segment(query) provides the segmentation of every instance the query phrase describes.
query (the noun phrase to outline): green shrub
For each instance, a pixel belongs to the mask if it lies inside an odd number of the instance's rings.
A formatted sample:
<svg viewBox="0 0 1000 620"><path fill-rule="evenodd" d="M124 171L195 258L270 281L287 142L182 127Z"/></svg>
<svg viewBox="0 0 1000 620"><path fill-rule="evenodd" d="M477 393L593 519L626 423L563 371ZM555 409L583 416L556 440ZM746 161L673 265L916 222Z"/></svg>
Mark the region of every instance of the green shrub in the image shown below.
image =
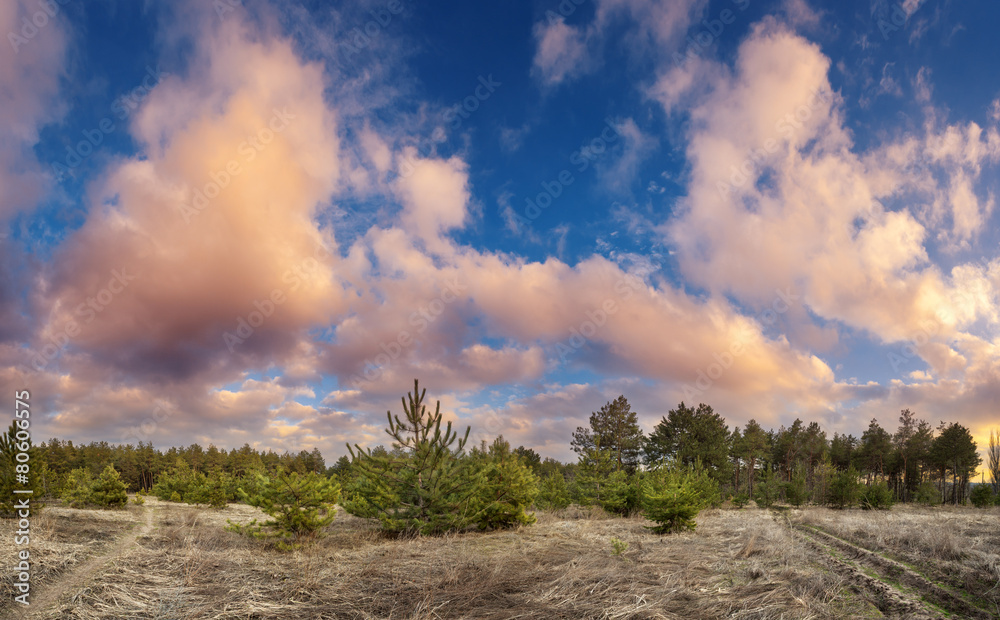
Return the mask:
<svg viewBox="0 0 1000 620"><path fill-rule="evenodd" d="M138 493L137 493L135 497L131 501L136 505L143 505L145 504L145 500L143 495Z"/></svg>
<svg viewBox="0 0 1000 620"><path fill-rule="evenodd" d="M627 541L623 541L613 536L610 540L612 544L613 549L612 553L617 556L623 556L624 552L628 550L629 544Z"/></svg>
<svg viewBox="0 0 1000 620"><path fill-rule="evenodd" d="M941 504L941 494L937 487L931 481L924 481L919 486L914 496L914 501L925 506L931 506Z"/></svg>
<svg viewBox="0 0 1000 620"><path fill-rule="evenodd" d="M179 492L175 490L175 491L172 492L167 501L180 503L183 501L181 496Z"/></svg>
<svg viewBox="0 0 1000 620"><path fill-rule="evenodd" d="M479 529L500 529L531 524L536 521L535 517L526 513L525 509L531 506L538 493L538 479L519 457L511 453L510 444L501 437L496 439L487 452L476 455L481 480L473 509L476 515L475 520Z"/></svg>
<svg viewBox="0 0 1000 620"><path fill-rule="evenodd" d="M90 495L90 503L103 508L122 508L128 504L127 487L121 480L119 474L112 465L107 465L101 475L92 484Z"/></svg>
<svg viewBox="0 0 1000 620"><path fill-rule="evenodd" d="M996 499L992 487L987 484L979 484L971 493L970 498L973 505L978 508L988 508L996 503Z"/></svg>
<svg viewBox="0 0 1000 620"><path fill-rule="evenodd" d="M834 508L841 509L856 505L858 502L861 492L861 484L858 479L858 471L851 466L848 470L836 472L831 478L827 496L827 503Z"/></svg>
<svg viewBox="0 0 1000 620"><path fill-rule="evenodd" d="M787 503L795 507L799 507L807 501L809 496L809 492L806 482L805 475L800 471L795 474L792 480L784 483L784 487L785 499Z"/></svg>
<svg viewBox="0 0 1000 620"><path fill-rule="evenodd" d="M567 484L562 473L558 472L554 472L542 478L539 483L539 492L535 499L535 507L541 510L559 510L565 508L570 505L571 501Z"/></svg>
<svg viewBox="0 0 1000 620"><path fill-rule="evenodd" d="M753 498L758 507L763 508L769 508L778 501L781 489L781 483L774 479L773 473L766 471L761 477L755 486L754 491Z"/></svg>
<svg viewBox="0 0 1000 620"><path fill-rule="evenodd" d="M749 495L745 492L740 492L732 498L732 503L737 509L741 509L745 507L749 503L750 499Z"/></svg>
<svg viewBox="0 0 1000 620"><path fill-rule="evenodd" d="M94 480L90 471L84 468L79 468L71 471L68 476L61 495L61 498L66 505L73 508L82 508L88 505L91 500L91 490Z"/></svg>
<svg viewBox="0 0 1000 620"><path fill-rule="evenodd" d="M628 516L641 510L642 490L642 481L639 474L630 475L623 471L615 471L604 482L598 503L606 512L623 516Z"/></svg>
<svg viewBox="0 0 1000 620"><path fill-rule="evenodd" d="M706 505L704 498L699 493L699 488L704 488L703 477L707 477L707 473L689 467L679 466L668 466L650 472L644 485L643 506L646 518L657 523L657 526L646 526L653 531L662 534L695 529L696 524L695 519L702 508Z"/></svg>
<svg viewBox="0 0 1000 620"><path fill-rule="evenodd" d="M886 483L876 483L862 488L860 496L860 507L865 510L890 510L895 501L892 491Z"/></svg>
<svg viewBox="0 0 1000 620"><path fill-rule="evenodd" d="M340 487L336 482L313 472L304 475L279 469L276 475L268 479L257 480L259 493L251 496L241 488L239 494L245 503L259 508L273 519L259 524L256 518L247 524L235 524L228 520L229 525L227 529L259 538L276 540L279 549L290 550L298 547L301 541L317 537L321 529L333 521L335 514L334 506L340 498Z"/></svg>

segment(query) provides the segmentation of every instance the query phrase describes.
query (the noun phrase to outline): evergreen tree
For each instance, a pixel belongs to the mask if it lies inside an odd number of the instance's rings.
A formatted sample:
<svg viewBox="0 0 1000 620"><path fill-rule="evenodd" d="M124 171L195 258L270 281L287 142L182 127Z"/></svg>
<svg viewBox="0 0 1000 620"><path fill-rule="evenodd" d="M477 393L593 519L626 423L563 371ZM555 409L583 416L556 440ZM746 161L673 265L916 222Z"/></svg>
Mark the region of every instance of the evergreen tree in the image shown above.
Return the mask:
<svg viewBox="0 0 1000 620"><path fill-rule="evenodd" d="M30 498L31 511L35 514L42 508L41 498L43 491L41 466L43 462L38 451L32 447L26 419L19 419L11 422L6 432L0 436L0 517L16 517L15 505L19 499ZM15 494L13 490L31 490L32 494ZM27 460L18 460L18 453L27 453ZM28 483L20 482L18 476L25 476ZM22 423L23 429L18 423Z"/></svg>
<svg viewBox="0 0 1000 620"><path fill-rule="evenodd" d="M89 502L99 507L112 508L121 508L127 505L128 499L126 485L122 482L119 474L115 468L110 464L105 467L102 473L92 484Z"/></svg>
<svg viewBox="0 0 1000 620"><path fill-rule="evenodd" d="M828 493L827 502L831 507L841 509L856 505L859 500L862 486L858 480L859 474L857 470L851 467L844 471L839 471L832 477Z"/></svg>
<svg viewBox="0 0 1000 620"><path fill-rule="evenodd" d="M656 426L645 443L644 450L645 463L650 467L669 462L675 462L681 465L692 465L699 460L717 483L723 483L729 479L730 471L730 435L724 419L706 404L699 404L695 410L681 402L676 409L671 410Z"/></svg>
<svg viewBox="0 0 1000 620"><path fill-rule="evenodd" d="M659 534L664 534L686 530L694 530L696 525L695 518L705 504L705 499L699 494L699 488L704 488L706 483L714 485L712 479L703 471L693 467L672 464L657 468L650 472L645 481L642 505L647 518L658 524L647 528Z"/></svg>
<svg viewBox="0 0 1000 620"><path fill-rule="evenodd" d="M365 451L360 446L348 447L353 460L352 467L357 477L348 492L348 499L343 503L345 510L360 517L378 519L384 531L397 534L438 534L466 527L476 522L472 503L480 490L481 478L463 453L470 429L459 439L450 422L443 428L439 400L433 413L429 413L423 402L426 390L421 391L415 379L414 391L402 399L405 421L387 411L388 423L387 433L395 440L396 454L379 454L373 450Z"/></svg>
<svg viewBox="0 0 1000 620"><path fill-rule="evenodd" d="M558 471L547 474L540 479L539 486L539 492L535 500L535 507L541 510L559 510L565 508L570 505L571 501L567 484L564 475Z"/></svg>
<svg viewBox="0 0 1000 620"><path fill-rule="evenodd" d="M968 429L957 422L946 427L942 426L940 433L933 443L930 452L932 460L936 463L941 472L944 480L945 473L950 471L952 475L952 489L951 502L956 505L964 500L964 492L970 478L982 461L978 454L976 443Z"/></svg>
<svg viewBox="0 0 1000 620"><path fill-rule="evenodd" d="M987 468L990 474L994 495L1000 498L1000 431L995 429L991 429L987 453Z"/></svg>
<svg viewBox="0 0 1000 620"><path fill-rule="evenodd" d="M745 426L741 446L741 458L747 465L747 474L748 494L752 497L755 491L754 484L759 466L766 456L768 447L768 439L767 434L755 420L751 419Z"/></svg>
<svg viewBox="0 0 1000 620"><path fill-rule="evenodd" d="M287 550L297 547L302 540L316 538L321 529L331 523L335 516L335 505L340 497L340 488L337 483L315 472L304 474L279 469L273 477L266 478L257 473L259 491L252 496L241 487L238 494L245 503L259 508L273 519L260 524L256 519L245 525L230 523L229 529L261 538L276 538L278 548Z"/></svg>
<svg viewBox="0 0 1000 620"><path fill-rule="evenodd" d="M536 522L535 517L524 511L533 504L538 493L538 480L529 467L524 464L519 456L511 452L509 443L500 435L488 449L477 455L478 465L482 482L474 504L477 525L482 529L500 529L529 524Z"/></svg>
<svg viewBox="0 0 1000 620"><path fill-rule="evenodd" d="M583 455L598 446L612 454L616 465L615 469L631 473L638 468L645 436L638 424L637 414L631 410L628 400L622 395L612 402L609 402L597 412L593 412L590 417L590 428L579 427L574 431L571 443L572 449L579 454Z"/></svg>
<svg viewBox="0 0 1000 620"><path fill-rule="evenodd" d="M68 474L64 488L62 492L61 497L64 503L73 508L82 508L89 504L91 500L91 490L94 480L88 469L83 468L79 468L72 471Z"/></svg>

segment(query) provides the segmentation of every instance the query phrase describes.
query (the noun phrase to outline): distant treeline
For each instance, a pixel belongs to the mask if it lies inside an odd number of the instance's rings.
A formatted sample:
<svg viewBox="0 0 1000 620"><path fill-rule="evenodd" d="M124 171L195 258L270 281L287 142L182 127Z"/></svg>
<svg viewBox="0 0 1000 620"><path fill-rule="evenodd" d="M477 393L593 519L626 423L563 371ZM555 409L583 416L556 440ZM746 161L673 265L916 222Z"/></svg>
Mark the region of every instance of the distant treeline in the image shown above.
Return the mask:
<svg viewBox="0 0 1000 620"><path fill-rule="evenodd" d="M682 403L668 412L647 436L641 428L624 395L591 414L589 427L580 427L572 434L571 447L579 455L578 462L566 464L550 458L542 459L534 450L521 446L512 451L538 478L542 487L578 503L599 503L603 481L618 473L628 476L663 465L687 465L704 469L718 486L719 497L759 499L762 483L782 500L785 493L803 494L805 502L824 503L830 495L830 484L840 472L856 472L856 479L865 485L887 486L896 501L965 503L981 459L970 431L959 423L931 425L907 409L900 412L897 432L889 433L874 419L860 438L835 433L830 439L818 423L796 420L789 426L766 430L753 420L730 431L724 419L705 403L693 408ZM354 464L346 454L328 467L318 448L293 454L258 451L247 444L232 451L198 444L163 451L148 443L117 445L103 441L77 445L70 441L53 439L34 446L31 461L31 482L47 495L60 496L73 470L86 470L96 477L110 464L116 469L129 491L150 491L161 478L181 471L239 481L260 473L270 476L280 469L290 472L324 474L346 484L352 477ZM996 492L1000 471L1000 435L991 436L987 466ZM372 452L391 456L400 449L379 446Z"/></svg>

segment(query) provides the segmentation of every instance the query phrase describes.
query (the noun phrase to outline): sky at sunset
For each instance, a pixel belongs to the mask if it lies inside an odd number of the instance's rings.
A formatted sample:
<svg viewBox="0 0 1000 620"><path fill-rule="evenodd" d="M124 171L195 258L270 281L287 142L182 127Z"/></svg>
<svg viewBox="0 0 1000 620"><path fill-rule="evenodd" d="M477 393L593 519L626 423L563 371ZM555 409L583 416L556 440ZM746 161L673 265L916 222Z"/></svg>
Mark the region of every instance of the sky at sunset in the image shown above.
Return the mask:
<svg viewBox="0 0 1000 620"><path fill-rule="evenodd" d="M996 60L1000 3L987 1L535 0L528 2L249 0L7 0L0 7L0 344L0 386L32 391L34 439L120 442L321 451L329 463L347 452L345 443L386 444L385 417L417 379L476 442L499 435L549 457L571 461L570 433L605 403L624 393L647 433L678 402L711 404L733 427L754 418L766 428L817 420L827 432L861 434L874 417L891 432L903 407L932 423L961 421L984 448L991 428L1000 427L1000 182L1000 70Z"/></svg>

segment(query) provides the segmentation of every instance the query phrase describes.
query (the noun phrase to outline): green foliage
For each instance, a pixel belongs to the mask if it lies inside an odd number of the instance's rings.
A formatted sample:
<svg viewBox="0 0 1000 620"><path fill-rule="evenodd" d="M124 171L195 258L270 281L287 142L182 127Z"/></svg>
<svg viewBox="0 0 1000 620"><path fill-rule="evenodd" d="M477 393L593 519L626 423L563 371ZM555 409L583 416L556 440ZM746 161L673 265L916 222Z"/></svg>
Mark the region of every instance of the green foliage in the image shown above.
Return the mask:
<svg viewBox="0 0 1000 620"><path fill-rule="evenodd" d="M706 486L700 479L709 477L704 471L682 466L665 466L649 473L644 486L643 505L645 516L658 524L647 528L657 533L662 534L695 529L696 524L695 519L701 509L705 506L704 499L699 495L698 488Z"/></svg>
<svg viewBox="0 0 1000 620"><path fill-rule="evenodd" d="M773 473L766 471L761 477L754 489L754 494L753 498L758 507L763 508L768 508L774 505L778 501L782 485L774 477Z"/></svg>
<svg viewBox="0 0 1000 620"><path fill-rule="evenodd" d="M97 479L92 483L89 502L99 507L114 508L121 508L127 505L128 499L126 485L121 481L119 473L112 465L108 465Z"/></svg>
<svg viewBox="0 0 1000 620"><path fill-rule="evenodd" d="M228 529L260 538L274 539L280 549L289 550L297 547L301 540L317 538L321 529L331 523L336 515L334 506L340 498L340 487L336 482L314 472L303 474L279 470L275 476L267 479L257 473L256 487L260 490L252 496L241 487L238 491L241 499L249 505L258 507L273 519L260 523L255 519L248 524L235 524L228 520Z"/></svg>
<svg viewBox="0 0 1000 620"><path fill-rule="evenodd" d="M610 540L613 549L612 553L616 556L622 556L629 546L629 544L627 541L623 541L613 536Z"/></svg>
<svg viewBox="0 0 1000 620"><path fill-rule="evenodd" d="M647 465L652 466L669 462L674 462L684 465L692 465L699 460L718 483L729 479L731 469L730 456L730 434L724 419L708 405L701 403L696 409L688 406L681 402L676 409L671 410L656 426L644 445L644 459Z"/></svg>
<svg viewBox="0 0 1000 620"><path fill-rule="evenodd" d="M79 468L70 472L65 483L61 498L65 504L73 508L82 508L90 503L91 488L94 482L93 477L89 470L83 468Z"/></svg>
<svg viewBox="0 0 1000 620"><path fill-rule="evenodd" d="M860 507L865 510L890 510L895 501L892 491L885 482L879 482L863 488L860 495Z"/></svg>
<svg viewBox="0 0 1000 620"><path fill-rule="evenodd" d="M138 493L135 496L132 500L133 503L137 505L143 505L145 504L145 500L143 495Z"/></svg>
<svg viewBox="0 0 1000 620"><path fill-rule="evenodd" d="M183 501L181 496L179 492L175 490L171 494L168 499L168 501L175 502L179 503Z"/></svg>
<svg viewBox="0 0 1000 620"><path fill-rule="evenodd" d="M476 516L476 524L481 529L501 529L531 524L536 521L535 517L526 513L525 509L531 506L538 494L538 480L529 467L524 464L520 457L512 453L509 443L499 436L487 451L476 454L481 482L473 506Z"/></svg>
<svg viewBox="0 0 1000 620"><path fill-rule="evenodd" d="M387 432L395 441L393 453L388 453L348 446L353 460L351 469L356 477L346 490L345 510L359 517L377 519L385 532L395 534L439 534L476 524L478 519L475 503L481 492L483 472L463 453L470 429L459 440L449 421L443 429L439 400L433 414L422 404L426 390L421 391L415 379L414 391L402 399L405 421L387 411L388 423Z"/></svg>
<svg viewBox="0 0 1000 620"><path fill-rule="evenodd" d="M987 484L979 484L972 492L970 498L973 505L978 508L986 508L996 504L996 499L992 487Z"/></svg>
<svg viewBox="0 0 1000 620"><path fill-rule="evenodd" d="M642 491L642 480L639 474L629 474L624 471L615 471L605 480L598 504L607 512L623 516L628 516L641 509Z"/></svg>
<svg viewBox="0 0 1000 620"><path fill-rule="evenodd" d="M805 474L802 470L798 470L791 481L784 483L785 500L789 504L796 507L803 505L808 500L809 492L807 486Z"/></svg>
<svg viewBox="0 0 1000 620"><path fill-rule="evenodd" d="M539 492L535 499L535 507L541 510L559 510L565 508L570 505L571 501L567 484L562 473L558 472L554 472L542 477L539 483Z"/></svg>
<svg viewBox="0 0 1000 620"><path fill-rule="evenodd" d="M16 517L15 505L18 500L28 496L32 498L30 505L32 514L37 514L42 507L39 497L43 494L44 464L37 450L32 445L28 430L19 428L18 421L27 425L28 419L12 420L7 432L0 436L0 517ZM29 460L24 463L17 461L18 452L26 452ZM28 483L24 484L17 482L18 473L26 474ZM15 495L14 489L33 491L32 495ZM20 431L21 439L17 438Z"/></svg>
<svg viewBox="0 0 1000 620"><path fill-rule="evenodd" d="M637 470L645 438L639 425L636 412L631 411L630 404L622 394L612 402L609 402L598 411L591 414L589 428L579 427L574 431L571 443L572 449L582 456L596 450L609 450L616 470L623 470L631 474Z"/></svg>
<svg viewBox="0 0 1000 620"><path fill-rule="evenodd" d="M745 507L749 503L750 499L749 495L745 492L740 492L732 498L732 503L737 509L741 509Z"/></svg>
<svg viewBox="0 0 1000 620"><path fill-rule="evenodd" d="M931 481L923 481L918 487L913 499L919 503L926 506L931 506L941 504L941 494L937 487Z"/></svg>
<svg viewBox="0 0 1000 620"><path fill-rule="evenodd" d="M858 502L861 492L861 484L858 479L859 474L857 470L852 467L845 471L838 471L832 476L827 497L827 502L831 507L841 509L856 505Z"/></svg>

